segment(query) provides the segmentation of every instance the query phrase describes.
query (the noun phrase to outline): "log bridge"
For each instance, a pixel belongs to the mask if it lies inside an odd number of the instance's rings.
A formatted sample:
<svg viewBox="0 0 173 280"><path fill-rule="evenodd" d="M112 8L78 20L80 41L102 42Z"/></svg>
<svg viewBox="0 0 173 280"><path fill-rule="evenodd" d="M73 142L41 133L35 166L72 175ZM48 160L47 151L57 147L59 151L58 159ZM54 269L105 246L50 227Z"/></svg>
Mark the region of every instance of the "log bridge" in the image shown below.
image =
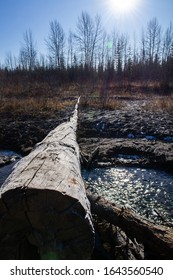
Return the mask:
<svg viewBox="0 0 173 280"><path fill-rule="evenodd" d="M73 115L68 122L62 124L50 132L42 142L38 143L32 152L17 163L13 171L4 183L0 191L0 259L28 259L37 257L43 259L86 259L90 258L94 247L94 231L90 209L90 204L86 196L85 187L81 174L79 147L76 140L77 116L79 98ZM33 251L35 255L32 256Z"/></svg>
<svg viewBox="0 0 173 280"><path fill-rule="evenodd" d="M76 140L76 136L79 98L73 114L68 122L62 124L50 132L44 140L36 145L34 150L16 164L11 174L4 183L0 190L0 259L90 259L95 245L95 231L93 225L91 212L109 223L121 228L132 241L136 240L142 243L146 251L153 251L158 259L173 259L173 230L172 226L157 226L148 221L143 219L135 213L128 209L119 208L99 197L94 197L87 189L81 176L80 157L79 147Z"/></svg>

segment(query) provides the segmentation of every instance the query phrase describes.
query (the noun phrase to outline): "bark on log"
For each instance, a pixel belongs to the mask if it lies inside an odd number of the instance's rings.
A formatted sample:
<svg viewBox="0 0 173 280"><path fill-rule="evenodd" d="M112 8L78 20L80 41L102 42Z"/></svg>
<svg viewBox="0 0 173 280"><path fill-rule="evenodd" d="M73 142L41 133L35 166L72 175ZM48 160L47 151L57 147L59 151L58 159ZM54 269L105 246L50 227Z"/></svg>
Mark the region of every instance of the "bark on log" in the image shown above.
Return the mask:
<svg viewBox="0 0 173 280"><path fill-rule="evenodd" d="M97 196L92 195L88 190L87 192L87 196L91 204L91 208L92 214L97 214L101 218L117 226L123 230L129 238L134 239L143 244L145 250L146 258L163 259L173 259L173 228L160 225L156 225L138 215L134 212L128 209L119 208L102 198Z"/></svg>
<svg viewBox="0 0 173 280"><path fill-rule="evenodd" d="M73 116L70 121L62 124L49 133L43 141L37 144L34 150L27 156L17 163L12 173L3 184L0 193L0 259L11 259L28 258L22 253L24 249L20 250L22 244L29 243L37 248L40 257L44 259L86 259L90 258L94 245L94 231L91 217L90 204L86 196L84 183L81 174L79 156L79 148L76 141L77 115L78 104L77 102Z"/></svg>

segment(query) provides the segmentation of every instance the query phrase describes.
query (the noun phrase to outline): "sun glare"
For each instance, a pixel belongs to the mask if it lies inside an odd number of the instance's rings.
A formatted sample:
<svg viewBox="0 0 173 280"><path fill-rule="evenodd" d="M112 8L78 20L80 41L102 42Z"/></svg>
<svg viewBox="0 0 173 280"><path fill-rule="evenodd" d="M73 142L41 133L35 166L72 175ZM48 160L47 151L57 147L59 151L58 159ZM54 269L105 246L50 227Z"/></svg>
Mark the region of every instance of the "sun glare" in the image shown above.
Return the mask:
<svg viewBox="0 0 173 280"><path fill-rule="evenodd" d="M139 0L108 0L108 1L107 5L108 4L110 9L111 9L117 13L121 14L128 13L129 13L137 8L137 7Z"/></svg>

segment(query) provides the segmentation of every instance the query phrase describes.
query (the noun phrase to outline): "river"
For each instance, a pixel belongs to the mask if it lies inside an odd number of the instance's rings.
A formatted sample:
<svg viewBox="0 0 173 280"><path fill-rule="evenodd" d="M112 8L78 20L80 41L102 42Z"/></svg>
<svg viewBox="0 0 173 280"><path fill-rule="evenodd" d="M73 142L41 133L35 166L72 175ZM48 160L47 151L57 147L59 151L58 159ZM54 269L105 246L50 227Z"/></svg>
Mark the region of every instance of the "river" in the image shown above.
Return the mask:
<svg viewBox="0 0 173 280"><path fill-rule="evenodd" d="M127 207L132 209L141 215L142 215L155 222L159 223L164 221L173 223L173 175L160 170L129 167L113 167L109 168L97 168L90 170L82 170L82 175L84 179L93 193L100 195L122 207ZM21 157L21 156L11 151L0 151L0 156L11 156L15 160L11 163L0 168L0 187L11 172L13 167Z"/></svg>
<svg viewBox="0 0 173 280"><path fill-rule="evenodd" d="M111 168L96 168L89 171L84 169L82 172L83 177L87 183L91 191L96 194L102 196L108 200L115 203L120 206L127 207L132 209L138 213L155 222L159 223L164 221L167 222L173 222L173 175L168 174L165 172L158 170L141 168L123 167L116 167Z"/></svg>
<svg viewBox="0 0 173 280"><path fill-rule="evenodd" d="M0 150L0 157L5 157L3 156L10 157L11 161L11 163L9 164L3 165L5 166L0 167L0 186L2 185L5 180L9 175L11 173L12 169L17 162L18 161L20 160L21 156L22 155L20 155L15 152L8 150Z"/></svg>

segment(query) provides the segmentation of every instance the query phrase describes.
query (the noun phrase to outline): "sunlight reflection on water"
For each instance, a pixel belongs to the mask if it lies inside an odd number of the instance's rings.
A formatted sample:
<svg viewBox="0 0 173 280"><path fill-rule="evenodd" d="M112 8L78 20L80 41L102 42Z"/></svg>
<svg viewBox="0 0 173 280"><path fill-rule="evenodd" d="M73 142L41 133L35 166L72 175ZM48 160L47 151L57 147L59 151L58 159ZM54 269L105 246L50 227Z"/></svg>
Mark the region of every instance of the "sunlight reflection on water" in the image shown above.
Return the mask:
<svg viewBox="0 0 173 280"><path fill-rule="evenodd" d="M97 168L89 171L85 170L82 171L83 178L85 179L88 184L90 189L92 192L102 196L118 205L125 206L131 208L142 215L152 220L159 222L161 221L157 213L163 216L166 221L173 222L173 176L164 172L152 169L136 168L126 168L120 167L118 168Z"/></svg>

